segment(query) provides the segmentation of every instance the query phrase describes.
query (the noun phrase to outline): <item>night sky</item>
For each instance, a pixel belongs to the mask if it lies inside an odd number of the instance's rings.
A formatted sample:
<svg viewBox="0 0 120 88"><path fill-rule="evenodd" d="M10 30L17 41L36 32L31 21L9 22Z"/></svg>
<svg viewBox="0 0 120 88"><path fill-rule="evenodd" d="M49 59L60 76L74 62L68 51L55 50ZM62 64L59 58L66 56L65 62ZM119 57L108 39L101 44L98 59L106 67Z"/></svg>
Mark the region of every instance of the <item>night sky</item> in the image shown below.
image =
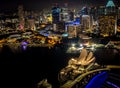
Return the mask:
<svg viewBox="0 0 120 88"><path fill-rule="evenodd" d="M108 0L0 0L1 1L0 4L0 10L9 9L17 9L17 8L19 4L23 4L24 7L27 11L27 9L30 10L39 10L45 8L51 8L54 3L59 3L60 6L62 6L65 4L63 3L68 3L68 7L71 8L81 8L81 7L86 5L86 4L90 6L95 5L106 5L107 1ZM119 0L112 0L116 3L119 3Z"/></svg>

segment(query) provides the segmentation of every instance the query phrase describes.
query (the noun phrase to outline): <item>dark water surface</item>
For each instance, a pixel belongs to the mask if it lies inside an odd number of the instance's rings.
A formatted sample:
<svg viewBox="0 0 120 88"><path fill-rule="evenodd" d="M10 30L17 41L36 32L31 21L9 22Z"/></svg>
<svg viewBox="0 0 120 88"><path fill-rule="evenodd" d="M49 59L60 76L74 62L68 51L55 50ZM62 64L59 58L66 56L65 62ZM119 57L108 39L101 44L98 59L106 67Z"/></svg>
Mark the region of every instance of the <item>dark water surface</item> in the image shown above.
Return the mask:
<svg viewBox="0 0 120 88"><path fill-rule="evenodd" d="M66 54L64 48L51 48L53 49L45 48L33 47L29 48L25 51L21 50L20 52L12 52L9 47L3 47L2 51L0 54L0 62L2 66L1 67L1 79L2 85L0 85L1 88L36 88L37 83L43 79L46 78L49 80L47 81L56 86L53 86L53 88L58 88L59 84L57 79L58 73L62 68L66 66L68 61L72 55L68 54ZM114 51L110 49L106 50L107 49L99 49L94 53L97 61L100 64L120 64L120 55L112 52L114 52Z"/></svg>
<svg viewBox="0 0 120 88"><path fill-rule="evenodd" d="M2 65L2 76L1 74L2 80L1 78L4 88L10 87L11 88L35 88L37 83L43 79L46 78L48 79L48 83L49 82L56 85L56 86L59 85L57 79L57 75L60 70L61 69L66 66L67 61L67 56L62 49L54 49L56 48L51 49L47 48L42 48L36 47L29 48L25 51L13 53L9 48L10 47L4 47L0 55L1 55L0 61Z"/></svg>

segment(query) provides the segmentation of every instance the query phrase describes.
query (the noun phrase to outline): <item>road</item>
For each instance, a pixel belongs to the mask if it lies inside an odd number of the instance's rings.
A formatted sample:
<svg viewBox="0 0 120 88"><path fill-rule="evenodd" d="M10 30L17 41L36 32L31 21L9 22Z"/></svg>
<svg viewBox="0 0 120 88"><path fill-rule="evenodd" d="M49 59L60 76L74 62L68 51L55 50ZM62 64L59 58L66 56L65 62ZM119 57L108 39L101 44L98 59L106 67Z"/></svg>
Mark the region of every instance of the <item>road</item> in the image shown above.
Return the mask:
<svg viewBox="0 0 120 88"><path fill-rule="evenodd" d="M102 71L107 71L114 68L115 69L120 69L120 66L114 65L110 65L106 66L106 68L96 69L91 71L85 72L87 73L82 74L79 76L74 80L68 80L65 84L60 87L61 88L72 88L75 84L79 82L86 76L95 72Z"/></svg>

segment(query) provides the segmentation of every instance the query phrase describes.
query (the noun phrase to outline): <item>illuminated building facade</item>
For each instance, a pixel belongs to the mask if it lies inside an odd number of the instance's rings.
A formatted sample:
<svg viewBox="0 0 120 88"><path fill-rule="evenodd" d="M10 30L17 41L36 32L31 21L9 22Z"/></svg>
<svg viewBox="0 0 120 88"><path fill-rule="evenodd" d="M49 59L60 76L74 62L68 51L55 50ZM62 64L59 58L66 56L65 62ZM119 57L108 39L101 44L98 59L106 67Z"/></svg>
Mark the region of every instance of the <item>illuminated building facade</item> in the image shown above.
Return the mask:
<svg viewBox="0 0 120 88"><path fill-rule="evenodd" d="M60 9L58 5L57 5L53 7L52 10L52 23L54 24L55 22L55 24L59 22L60 20Z"/></svg>
<svg viewBox="0 0 120 88"><path fill-rule="evenodd" d="M81 9L80 14L83 15L88 15L88 8L85 6Z"/></svg>
<svg viewBox="0 0 120 88"><path fill-rule="evenodd" d="M99 6L97 10L98 15L105 15L106 11L105 13L105 6Z"/></svg>
<svg viewBox="0 0 120 88"><path fill-rule="evenodd" d="M116 12L115 5L113 1L114 0L108 0L107 5L106 3L106 7L105 11L106 9L106 14L115 14Z"/></svg>
<svg viewBox="0 0 120 88"><path fill-rule="evenodd" d="M24 15L23 6L21 5L18 6L18 10L19 22L19 28L20 30L24 30L24 23L25 25Z"/></svg>
<svg viewBox="0 0 120 88"><path fill-rule="evenodd" d="M74 21L74 12L68 9L67 4L66 2L65 5L62 9L61 7L60 17L60 21L68 22L69 21Z"/></svg>
<svg viewBox="0 0 120 88"><path fill-rule="evenodd" d="M56 3L54 7L53 5L52 12L52 17L53 29L54 31L58 31L57 27L59 22L60 22L60 11L61 11L58 5Z"/></svg>
<svg viewBox="0 0 120 88"><path fill-rule="evenodd" d="M66 22L62 21L57 24L57 28L60 32L64 32L65 30L65 23Z"/></svg>
<svg viewBox="0 0 120 88"><path fill-rule="evenodd" d="M101 14L99 15L98 16L99 30L101 31L101 35L104 36L112 36L116 34L117 30L117 15L115 7L115 5L112 0L108 0L108 1L105 8L105 14Z"/></svg>
<svg viewBox="0 0 120 88"><path fill-rule="evenodd" d="M34 30L35 32L36 28L35 23L35 19L29 19L27 20L28 24L28 28L31 30Z"/></svg>
<svg viewBox="0 0 120 88"><path fill-rule="evenodd" d="M68 32L68 35L71 39L73 37L77 37L78 31L81 31L79 30L81 26L80 27L81 23L80 17L76 17L75 20L76 21L70 21L65 23L65 32Z"/></svg>
<svg viewBox="0 0 120 88"><path fill-rule="evenodd" d="M73 38L77 36L77 33L76 26L73 25L69 25L67 26L68 38Z"/></svg>
<svg viewBox="0 0 120 88"><path fill-rule="evenodd" d="M120 19L120 7L118 7L117 12L117 18Z"/></svg>
<svg viewBox="0 0 120 88"><path fill-rule="evenodd" d="M81 24L83 28L83 31L88 31L86 30L90 29L90 16L88 15L82 15L82 19Z"/></svg>
<svg viewBox="0 0 120 88"><path fill-rule="evenodd" d="M93 6L91 7L89 12L92 26L91 28L92 30L96 29L94 30L99 30L100 34L106 36L111 36L116 35L118 29L117 26L117 21L120 17L120 8L114 4L113 0L108 0L108 1L105 6L99 6L93 7ZM97 25L95 24L96 22L97 24Z"/></svg>
<svg viewBox="0 0 120 88"><path fill-rule="evenodd" d="M81 17L80 15L81 19L81 23L82 31L86 32L89 28L90 30L91 22L91 17L93 16L90 16L88 7L85 6L81 9L80 13Z"/></svg>
<svg viewBox="0 0 120 88"><path fill-rule="evenodd" d="M60 21L65 21L63 22L69 21L69 16L68 9L66 8L61 8L60 19Z"/></svg>
<svg viewBox="0 0 120 88"><path fill-rule="evenodd" d="M99 16L98 20L100 21L98 21L99 27L100 32L101 30L101 35L105 37L108 36L113 36L115 32L116 18L116 16L107 15L105 16L104 14L103 16Z"/></svg>
<svg viewBox="0 0 120 88"><path fill-rule="evenodd" d="M120 19L118 19L117 22L117 32L120 32Z"/></svg>

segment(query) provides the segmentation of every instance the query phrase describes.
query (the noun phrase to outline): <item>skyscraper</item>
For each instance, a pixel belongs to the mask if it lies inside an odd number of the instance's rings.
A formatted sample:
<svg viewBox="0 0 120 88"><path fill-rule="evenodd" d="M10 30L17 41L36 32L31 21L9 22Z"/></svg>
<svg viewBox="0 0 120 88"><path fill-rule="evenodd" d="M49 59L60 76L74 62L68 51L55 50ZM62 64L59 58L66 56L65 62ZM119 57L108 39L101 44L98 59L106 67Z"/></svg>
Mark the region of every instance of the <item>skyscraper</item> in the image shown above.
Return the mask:
<svg viewBox="0 0 120 88"><path fill-rule="evenodd" d="M20 30L24 30L24 26L25 22L24 17L23 5L19 5L18 7L18 11L19 21L19 28Z"/></svg>
<svg viewBox="0 0 120 88"><path fill-rule="evenodd" d="M115 13L116 9L115 11L115 5L113 1L114 0L108 0L107 4L106 5L106 14L108 14Z"/></svg>
<svg viewBox="0 0 120 88"><path fill-rule="evenodd" d="M61 8L60 17L60 21L65 21L63 22L69 21L69 15L67 5L67 4L66 2L63 8Z"/></svg>
<svg viewBox="0 0 120 88"><path fill-rule="evenodd" d="M52 23L58 23L60 19L60 16L59 18L60 14L60 9L58 5L59 4L55 4L52 9Z"/></svg>
<svg viewBox="0 0 120 88"><path fill-rule="evenodd" d="M81 12L80 10L81 15L88 15L88 9L85 5L81 10Z"/></svg>
<svg viewBox="0 0 120 88"><path fill-rule="evenodd" d="M103 36L112 36L116 34L116 30L117 30L117 24L116 23L117 23L117 18L116 18L117 17L117 14L115 13L115 9L114 9L115 7L113 7L113 5L112 6L108 6L109 3L109 0L106 6L106 12L105 15L101 15L98 17L98 20L99 20L99 28L101 32L101 35L103 35ZM111 2L111 0L110 1ZM108 6L108 7L107 7Z"/></svg>

